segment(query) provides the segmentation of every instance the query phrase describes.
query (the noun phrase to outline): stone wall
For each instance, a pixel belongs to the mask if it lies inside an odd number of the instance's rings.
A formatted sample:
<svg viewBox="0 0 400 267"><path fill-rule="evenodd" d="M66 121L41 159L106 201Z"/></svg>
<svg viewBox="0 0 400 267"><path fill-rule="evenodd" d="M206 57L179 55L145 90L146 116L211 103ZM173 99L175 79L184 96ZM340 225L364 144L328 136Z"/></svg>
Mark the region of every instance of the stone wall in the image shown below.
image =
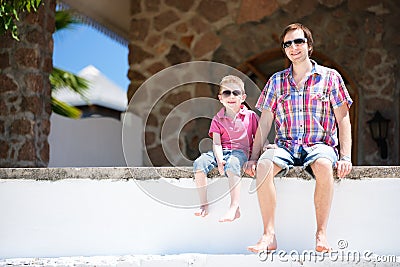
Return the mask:
<svg viewBox="0 0 400 267"><path fill-rule="evenodd" d="M143 82L159 71L173 65L184 62L199 60L208 60L222 63L235 67L249 58L266 50L279 47L278 39L283 27L290 23L298 21L310 27L313 32L315 43L314 50L324 54L333 60L354 80L358 97L358 134L352 138L358 143L358 165L399 165L399 79L398 64L400 39L396 31L399 22L396 16L400 10L399 1L391 0L354 0L350 1L342 0L236 0L232 1L210 0L132 0L131 5L131 36L129 48L129 59L130 69L128 75L131 81L128 94L130 99ZM201 96L215 98L215 89L201 84L176 89L165 96L166 101L160 103L161 107L154 110L146 123L145 141L150 158L149 165L172 165L163 155L163 145L159 137L164 119L172 108L185 100ZM376 110L380 111L384 117L390 119L390 130L388 136L389 157L381 160L378 147L372 139L366 122L373 117ZM199 141L206 137L208 128L203 121L201 125L193 125L182 132L180 141L186 155L191 151L198 151ZM140 104L134 108L140 110ZM192 153L191 157L195 157L197 153Z"/></svg>
<svg viewBox="0 0 400 267"><path fill-rule="evenodd" d="M20 41L16 41L9 36L0 36L0 167L46 167L49 160L49 146L47 140L50 128L49 118L51 111L50 99L51 93L49 75L52 70L52 60L53 42L52 35L55 25L55 0L44 1L38 12L22 16L22 21L19 26Z"/></svg>

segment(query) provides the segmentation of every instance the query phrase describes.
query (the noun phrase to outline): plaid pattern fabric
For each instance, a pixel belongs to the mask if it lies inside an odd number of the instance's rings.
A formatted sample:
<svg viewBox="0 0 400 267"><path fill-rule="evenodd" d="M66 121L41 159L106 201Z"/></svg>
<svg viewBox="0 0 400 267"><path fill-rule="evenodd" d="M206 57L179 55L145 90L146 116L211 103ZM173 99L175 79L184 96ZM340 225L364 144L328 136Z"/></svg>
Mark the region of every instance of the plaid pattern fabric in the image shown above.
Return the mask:
<svg viewBox="0 0 400 267"><path fill-rule="evenodd" d="M256 108L260 110L266 109L274 113L275 119L275 126L276 136L275 143L279 146L287 148L295 157L299 157L301 147L309 151L314 144L323 143L333 147L338 145L336 121L334 116L333 109L341 106L346 103L350 109L352 101L341 76L336 70L321 66L312 60L313 66L311 74L305 83L304 88L297 89L292 74L292 67L276 73L269 79L258 100Z"/></svg>

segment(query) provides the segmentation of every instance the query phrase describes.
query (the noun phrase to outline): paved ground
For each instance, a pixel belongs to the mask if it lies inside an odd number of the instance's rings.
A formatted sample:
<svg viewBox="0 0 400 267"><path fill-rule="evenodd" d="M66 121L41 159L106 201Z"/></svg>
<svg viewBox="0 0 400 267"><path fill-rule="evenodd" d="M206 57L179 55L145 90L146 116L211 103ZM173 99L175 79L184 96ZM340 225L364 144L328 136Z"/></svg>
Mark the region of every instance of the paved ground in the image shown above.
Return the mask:
<svg viewBox="0 0 400 267"><path fill-rule="evenodd" d="M21 267L31 266L52 267L74 266L79 267L93 266L100 267L150 267L154 266L193 267L230 266L230 267L257 266L316 266L360 266L364 267L381 266L400 266L400 257L394 258L377 258L372 257L368 260L362 259L348 259L336 256L315 256L303 258L298 258L286 255L282 256L274 254L273 257L265 255L217 255L195 254L181 254L179 255L167 255L163 256L159 255L113 256L73 257L49 258L32 258L10 259L0 260L0 267L12 267L16 266Z"/></svg>

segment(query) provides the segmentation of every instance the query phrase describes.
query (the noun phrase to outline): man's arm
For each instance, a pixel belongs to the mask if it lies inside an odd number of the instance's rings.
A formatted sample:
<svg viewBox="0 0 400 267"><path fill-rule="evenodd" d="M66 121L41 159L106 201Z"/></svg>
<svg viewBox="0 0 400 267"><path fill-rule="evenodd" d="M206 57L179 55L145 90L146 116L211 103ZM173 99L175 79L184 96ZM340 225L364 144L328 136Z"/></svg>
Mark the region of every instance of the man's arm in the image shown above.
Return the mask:
<svg viewBox="0 0 400 267"><path fill-rule="evenodd" d="M339 178L342 178L349 174L352 168L351 157L351 145L352 141L351 136L351 126L350 122L349 109L347 105L343 103L343 105L335 109L334 108L334 112L338 126L339 133L340 155L339 160L337 163L337 174ZM350 161L347 160L350 159Z"/></svg>
<svg viewBox="0 0 400 267"><path fill-rule="evenodd" d="M274 117L272 112L268 110L264 109L263 108L256 133L253 144L252 153L249 162L245 164L244 169L245 167L245 172L250 175L253 176L255 175L255 165L260 155L264 145L267 140L268 135L270 131L272 123Z"/></svg>
<svg viewBox="0 0 400 267"><path fill-rule="evenodd" d="M253 144L252 154L250 160L257 160L259 157L261 153L262 149L264 145L267 140L268 135L270 131L273 119L273 114L270 110L263 109L261 116L259 120L259 124L256 133Z"/></svg>

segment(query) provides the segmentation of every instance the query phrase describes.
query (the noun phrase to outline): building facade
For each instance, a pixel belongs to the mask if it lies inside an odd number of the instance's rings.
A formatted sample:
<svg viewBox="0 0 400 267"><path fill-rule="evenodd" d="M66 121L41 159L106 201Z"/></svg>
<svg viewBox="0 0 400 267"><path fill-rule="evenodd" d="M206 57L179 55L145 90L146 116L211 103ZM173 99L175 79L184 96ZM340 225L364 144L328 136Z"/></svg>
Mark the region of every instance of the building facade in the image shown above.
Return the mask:
<svg viewBox="0 0 400 267"><path fill-rule="evenodd" d="M99 0L65 0L61 2L75 10L93 24L119 38L129 46L129 68L127 75L131 81L128 92L129 101L140 90L142 85L160 71L181 63L199 61L209 61L221 63L242 71L261 89L271 74L289 65L280 49L279 36L285 26L293 22L301 22L312 30L315 42L312 58L323 64L337 69L343 77L354 101L351 111L353 147L353 164L358 165L399 165L400 74L398 70L400 37L397 31L399 24L397 17L400 10L400 2L393 0L233 0L121 0L114 2ZM150 114L144 117L143 135L145 144L145 164L158 166L179 165L182 157L191 160L199 155L199 146L207 137L209 120L200 117L189 122L182 128L177 128L178 149L172 159L166 156L162 134L164 122L173 112L178 121L183 114L173 111L181 104L200 97L216 99L216 86L200 83L175 87L152 105ZM5 42L0 42L1 62L1 114L3 136L8 136L13 128L5 115L9 110L12 99L2 97L11 90L5 89L14 69L9 66L13 54L8 54ZM367 122L372 119L377 110L389 121L386 140L388 151L388 157L382 159L380 149L373 139ZM140 115L142 110L148 106L152 94L150 87L147 98L130 109ZM7 138L2 138L1 158L16 157L10 149L4 149L11 144ZM48 70L35 65L30 67L46 75ZM40 47L46 47L48 39L38 42ZM52 27L45 26L45 34L52 31ZM4 60L3 55L10 56L9 61ZM40 153L42 145L34 153Z"/></svg>
<svg viewBox="0 0 400 267"><path fill-rule="evenodd" d="M130 69L128 74L131 81L129 97L133 95L144 81L161 70L179 63L200 60L220 62L239 69L252 78L261 89L271 74L287 66L278 39L283 28L291 22L301 22L312 30L315 42L313 58L322 64L336 68L343 75L354 102L351 112L353 132L353 151L354 165L399 165L399 82L400 74L398 70L400 37L395 31L399 23L395 16L399 11L399 2L387 0L379 1L348 0L288 0L284 1L246 0L239 1L195 0L184 1L172 0L161 0L145 1L131 1L131 18L129 44L129 59ZM169 165L168 160L160 157L164 145L160 137L164 119L173 108L180 103L189 99L203 96L215 98L215 88L199 84L192 86L185 86L171 91L155 108L148 118L145 136L147 150L153 165ZM181 147L188 157L195 157L198 145L200 140L207 136L207 122L200 120L189 123L180 136ZM373 117L377 110L389 121L387 138L388 150L388 158L382 159L379 148L372 138L367 122Z"/></svg>

